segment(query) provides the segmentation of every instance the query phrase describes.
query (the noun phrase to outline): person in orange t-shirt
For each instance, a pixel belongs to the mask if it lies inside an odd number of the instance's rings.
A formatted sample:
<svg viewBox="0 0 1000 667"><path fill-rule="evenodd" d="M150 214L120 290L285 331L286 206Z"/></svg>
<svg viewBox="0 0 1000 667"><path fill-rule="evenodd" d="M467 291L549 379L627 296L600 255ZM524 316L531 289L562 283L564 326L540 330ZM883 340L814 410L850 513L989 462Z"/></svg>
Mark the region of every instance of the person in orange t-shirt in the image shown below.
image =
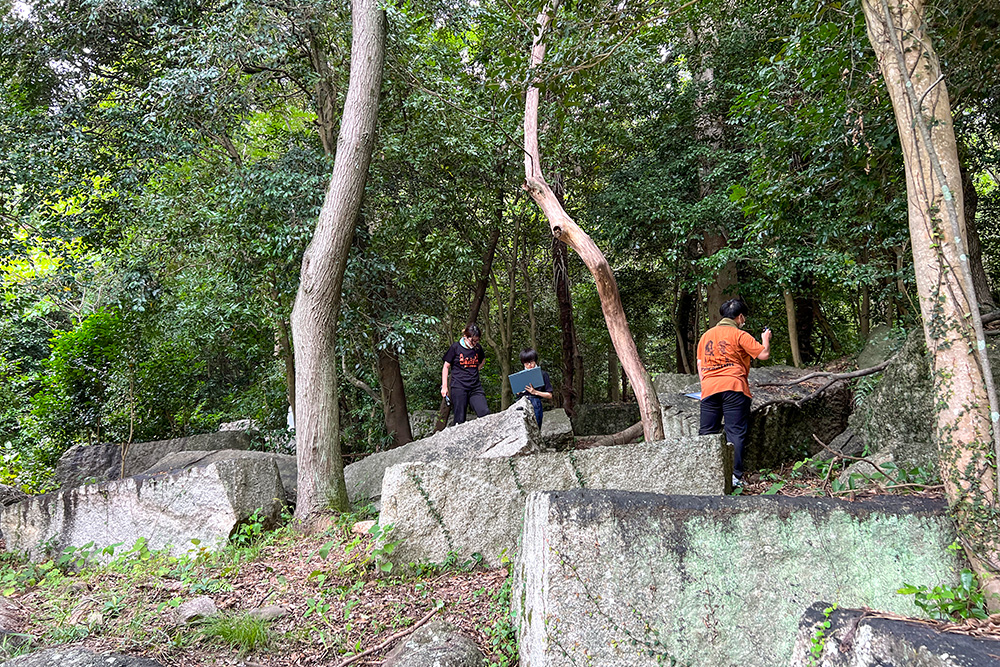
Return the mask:
<svg viewBox="0 0 1000 667"><path fill-rule="evenodd" d="M745 303L738 299L731 299L720 306L721 321L702 336L697 347L697 365L701 388L700 435L720 433L724 423L727 440L734 445L735 457L732 483L735 487L742 485L743 465L743 453L749 426L751 396L748 380L750 365L753 359L767 360L770 356L771 329L765 329L760 344L748 333L741 330L745 323L749 312Z"/></svg>

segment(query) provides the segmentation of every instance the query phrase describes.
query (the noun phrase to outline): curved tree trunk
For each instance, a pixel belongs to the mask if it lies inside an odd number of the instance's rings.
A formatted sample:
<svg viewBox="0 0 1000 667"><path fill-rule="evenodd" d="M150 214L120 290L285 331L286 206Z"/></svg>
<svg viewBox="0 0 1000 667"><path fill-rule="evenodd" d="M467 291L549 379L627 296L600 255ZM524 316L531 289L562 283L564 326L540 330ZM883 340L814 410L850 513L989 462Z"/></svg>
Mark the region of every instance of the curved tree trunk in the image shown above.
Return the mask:
<svg viewBox="0 0 1000 667"><path fill-rule="evenodd" d="M541 170L538 137L538 114L540 90L533 85L527 90L524 123L525 153L525 182L524 187L545 214L554 237L563 241L577 252L594 277L610 336L635 393L641 414L646 442L662 440L664 436L660 406L651 380L640 359L625 316L614 275L604 255L589 236L567 214L546 182ZM555 14L559 0L551 0L536 18L537 28L531 53L531 66L536 67L543 62L545 51L544 39L551 15Z"/></svg>
<svg viewBox="0 0 1000 667"><path fill-rule="evenodd" d="M923 0L863 0L863 7L868 33L892 101L903 152L907 186L909 227L926 343L931 357L938 411L937 424L942 480L961 540L988 593L988 602L995 611L1000 601L1000 524L997 517L996 477L992 458L1000 452L1000 439L991 444L991 416L994 438L1000 438L997 427L997 405L965 242L965 229L961 181L949 98L937 58L925 26Z"/></svg>
<svg viewBox="0 0 1000 667"><path fill-rule="evenodd" d="M353 32L350 81L341 121L332 176L312 240L303 255L300 284L291 317L296 369L296 431L298 476L298 498L295 516L301 519L327 505L339 510L349 509L340 448L340 428L335 346L343 278L373 150L386 43L386 23L384 14L375 0L355 0L352 9Z"/></svg>

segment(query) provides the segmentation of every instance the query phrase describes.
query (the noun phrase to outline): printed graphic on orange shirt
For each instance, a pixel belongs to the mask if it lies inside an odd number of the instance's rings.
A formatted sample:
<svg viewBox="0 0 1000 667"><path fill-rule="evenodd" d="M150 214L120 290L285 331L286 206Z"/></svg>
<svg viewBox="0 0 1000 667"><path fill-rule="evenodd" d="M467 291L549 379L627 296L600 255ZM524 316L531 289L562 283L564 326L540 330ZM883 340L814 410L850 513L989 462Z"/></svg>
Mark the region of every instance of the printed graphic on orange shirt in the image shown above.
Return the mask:
<svg viewBox="0 0 1000 667"><path fill-rule="evenodd" d="M716 370L736 365L731 361L726 361L730 345L728 341L724 340L720 340L714 345L712 340L708 340L704 345L705 363L702 370Z"/></svg>

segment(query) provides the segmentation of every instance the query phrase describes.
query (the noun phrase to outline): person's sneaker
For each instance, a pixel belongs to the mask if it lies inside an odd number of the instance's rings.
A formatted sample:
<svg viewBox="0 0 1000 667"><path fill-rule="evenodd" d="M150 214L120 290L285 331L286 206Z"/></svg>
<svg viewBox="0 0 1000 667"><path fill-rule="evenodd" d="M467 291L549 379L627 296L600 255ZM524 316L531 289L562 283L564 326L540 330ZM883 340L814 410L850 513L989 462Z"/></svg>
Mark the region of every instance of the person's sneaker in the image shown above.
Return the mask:
<svg viewBox="0 0 1000 667"><path fill-rule="evenodd" d="M744 486L741 478L734 475L732 477L732 486L735 488Z"/></svg>

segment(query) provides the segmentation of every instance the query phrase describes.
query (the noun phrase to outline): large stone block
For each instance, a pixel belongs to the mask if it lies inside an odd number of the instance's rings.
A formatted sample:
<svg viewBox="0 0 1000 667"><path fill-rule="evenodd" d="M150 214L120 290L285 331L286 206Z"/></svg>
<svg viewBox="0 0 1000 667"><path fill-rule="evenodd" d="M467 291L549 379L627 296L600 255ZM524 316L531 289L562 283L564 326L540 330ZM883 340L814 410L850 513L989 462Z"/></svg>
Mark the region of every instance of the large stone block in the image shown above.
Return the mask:
<svg viewBox="0 0 1000 667"><path fill-rule="evenodd" d="M681 394L699 391L699 380L697 375L691 375L679 373L660 373L654 378L653 383L654 389L657 394Z"/></svg>
<svg viewBox="0 0 1000 667"><path fill-rule="evenodd" d="M573 427L570 419L563 408L557 408L543 412L543 420L541 428L541 446L548 450L560 450L572 448L574 439Z"/></svg>
<svg viewBox="0 0 1000 667"><path fill-rule="evenodd" d="M548 453L505 459L456 460L401 464L387 469L383 483L380 525L394 527L389 540L401 540L390 558L397 566L413 562L441 562L453 551L463 560L475 553L483 554L487 566L498 566L503 556L512 557L520 534L525 498L533 491L581 488L714 495L724 494L732 474L732 450L721 435L688 437L638 445L603 447L576 452Z"/></svg>
<svg viewBox="0 0 1000 667"><path fill-rule="evenodd" d="M902 620L872 617L862 610L836 608L829 602L817 602L808 609L803 617L789 667L947 667L1000 665L1000 643L994 638L975 637L951 632L943 632L935 627ZM813 653L814 648L820 651L818 656ZM829 628L820 627L829 621Z"/></svg>
<svg viewBox="0 0 1000 667"><path fill-rule="evenodd" d="M232 459L192 468L170 475L139 476L36 496L4 509L0 519L8 550L27 553L32 560L45 560L50 552L58 552L68 547L82 547L92 542L94 552L116 543L127 549L143 536L151 549L171 548L172 553L183 553L192 547L192 539L199 540L201 546L212 549L224 542L236 528L257 510L262 510L265 519L276 519L283 505L284 495L277 466L270 460Z"/></svg>
<svg viewBox="0 0 1000 667"><path fill-rule="evenodd" d="M893 497L855 502L803 498L675 496L584 490L532 493L526 504L522 543L514 570L514 604L522 665L536 667L589 664L611 667L682 664L692 667L770 667L789 664L802 611L817 600L832 599L845 606L874 608L904 614L920 613L910 598L895 593L903 582L954 585L959 561L948 547L956 537L942 501Z"/></svg>
<svg viewBox="0 0 1000 667"><path fill-rule="evenodd" d="M216 433L201 434L183 438L141 443L129 444L123 476L121 462L121 445L103 443L92 445L76 445L65 452L57 464L55 475L61 487L77 486L81 484L110 481L139 474L154 465L169 453L194 450L206 451L227 449L246 450L250 444L249 435L244 431L224 431Z"/></svg>
<svg viewBox="0 0 1000 667"><path fill-rule="evenodd" d="M231 459L246 459L272 461L276 464L280 475L286 501L294 505L297 498L297 460L295 456L264 452L245 450L234 450L228 449L211 451L191 451L175 452L167 455L148 470L142 472L146 475L151 475L174 472L197 466L205 466L213 462Z"/></svg>
<svg viewBox="0 0 1000 667"><path fill-rule="evenodd" d="M531 405L526 399L521 399L506 410L448 428L431 436L388 451L373 454L345 467L345 480L350 501L356 505L372 501L379 502L382 490L382 477L387 468L401 463L419 461L436 461L465 458L502 458L539 452L539 431Z"/></svg>
<svg viewBox="0 0 1000 667"><path fill-rule="evenodd" d="M605 404L585 404L576 406L576 413L572 418L573 431L577 436L608 435L620 432L640 421L639 406L635 403L609 403Z"/></svg>

